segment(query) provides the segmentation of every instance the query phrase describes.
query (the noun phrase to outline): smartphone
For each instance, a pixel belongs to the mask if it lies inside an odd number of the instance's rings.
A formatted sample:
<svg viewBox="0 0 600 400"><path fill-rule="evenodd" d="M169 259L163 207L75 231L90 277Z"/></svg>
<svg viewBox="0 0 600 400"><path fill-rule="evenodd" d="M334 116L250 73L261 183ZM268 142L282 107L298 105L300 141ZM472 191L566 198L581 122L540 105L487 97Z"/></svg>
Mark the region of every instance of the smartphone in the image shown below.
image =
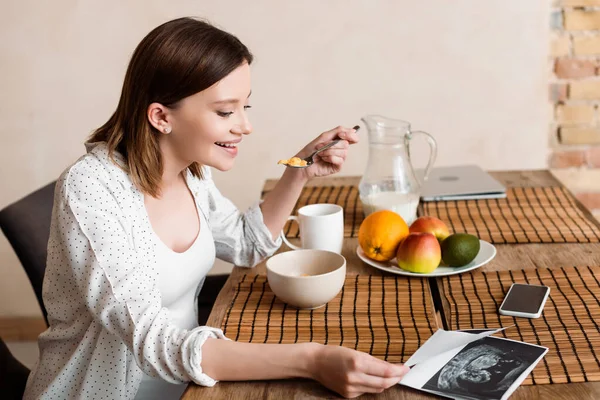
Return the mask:
<svg viewBox="0 0 600 400"><path fill-rule="evenodd" d="M541 314L546 301L549 295L550 288L546 286L523 284L514 283L510 288L499 309L499 314L511 316L530 318L539 318Z"/></svg>

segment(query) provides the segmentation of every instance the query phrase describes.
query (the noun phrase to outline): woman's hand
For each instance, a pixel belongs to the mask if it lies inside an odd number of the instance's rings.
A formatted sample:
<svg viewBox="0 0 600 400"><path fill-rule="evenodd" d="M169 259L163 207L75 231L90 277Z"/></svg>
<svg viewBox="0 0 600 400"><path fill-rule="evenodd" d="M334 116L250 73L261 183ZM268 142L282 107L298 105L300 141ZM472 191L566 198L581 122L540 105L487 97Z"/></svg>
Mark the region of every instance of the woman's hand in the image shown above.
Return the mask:
<svg viewBox="0 0 600 400"><path fill-rule="evenodd" d="M358 135L353 128L349 128L338 126L338 127L323 133L301 150L296 156L302 158L309 156L312 153L335 139L341 139L336 145L318 154L313 158L314 164L302 170L308 179L330 175L339 172L346 158L349 146L359 141Z"/></svg>
<svg viewBox="0 0 600 400"><path fill-rule="evenodd" d="M381 393L386 389L398 383L410 369L402 365L389 363L371 356L369 354L338 346L321 346L316 352L311 370L313 379L317 380L325 386L347 398L353 398L365 393Z"/></svg>
<svg viewBox="0 0 600 400"><path fill-rule="evenodd" d="M336 139L341 139L336 145L314 156L312 165L306 168L299 169L293 168L285 168L283 175L276 185L265 197L260 206L263 216L263 220L275 241L278 237L297 201L305 184L310 178L329 175L339 171L345 160L349 144L358 142L358 136L354 129L340 126L320 135L297 154L296 157L304 158L310 155L317 149L322 147Z"/></svg>

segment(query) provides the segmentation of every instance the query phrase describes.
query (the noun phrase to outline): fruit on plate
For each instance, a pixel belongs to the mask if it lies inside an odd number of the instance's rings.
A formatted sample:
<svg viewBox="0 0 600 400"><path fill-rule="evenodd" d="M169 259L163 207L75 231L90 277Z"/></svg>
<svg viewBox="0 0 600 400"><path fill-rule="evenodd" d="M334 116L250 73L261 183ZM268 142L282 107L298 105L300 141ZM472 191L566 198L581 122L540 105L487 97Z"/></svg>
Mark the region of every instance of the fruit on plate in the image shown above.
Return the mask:
<svg viewBox="0 0 600 400"><path fill-rule="evenodd" d="M397 258L398 266L404 270L416 273L431 273L439 266L441 259L441 248L438 240L432 233L410 233L402 242L399 247L397 253Z"/></svg>
<svg viewBox="0 0 600 400"><path fill-rule="evenodd" d="M476 236L464 233L457 233L447 237L441 244L442 258L445 264L451 267L460 267L471 263L475 258L479 252L480 248L480 240Z"/></svg>
<svg viewBox="0 0 600 400"><path fill-rule="evenodd" d="M409 232L408 226L402 217L398 214L389 210L381 210L371 214L364 219L359 229L358 236L358 241L361 248L368 258L378 261L389 261L395 257L399 244L408 236Z"/></svg>
<svg viewBox="0 0 600 400"><path fill-rule="evenodd" d="M440 243L447 238L450 234L448 226L441 220L435 217L425 216L416 219L411 225L409 229L410 233L431 233L437 238Z"/></svg>

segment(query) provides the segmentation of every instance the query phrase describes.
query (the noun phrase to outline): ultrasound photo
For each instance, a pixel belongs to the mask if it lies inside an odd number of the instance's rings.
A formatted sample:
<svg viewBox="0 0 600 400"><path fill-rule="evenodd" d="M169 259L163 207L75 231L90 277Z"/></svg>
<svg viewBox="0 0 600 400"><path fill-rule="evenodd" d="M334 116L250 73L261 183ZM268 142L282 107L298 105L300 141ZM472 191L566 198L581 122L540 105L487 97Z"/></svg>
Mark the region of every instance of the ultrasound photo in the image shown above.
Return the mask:
<svg viewBox="0 0 600 400"><path fill-rule="evenodd" d="M500 399L521 374L537 361L539 357L545 353L547 349L522 343L490 337L486 337L467 345L447 363L424 385L423 389L444 393L467 399Z"/></svg>

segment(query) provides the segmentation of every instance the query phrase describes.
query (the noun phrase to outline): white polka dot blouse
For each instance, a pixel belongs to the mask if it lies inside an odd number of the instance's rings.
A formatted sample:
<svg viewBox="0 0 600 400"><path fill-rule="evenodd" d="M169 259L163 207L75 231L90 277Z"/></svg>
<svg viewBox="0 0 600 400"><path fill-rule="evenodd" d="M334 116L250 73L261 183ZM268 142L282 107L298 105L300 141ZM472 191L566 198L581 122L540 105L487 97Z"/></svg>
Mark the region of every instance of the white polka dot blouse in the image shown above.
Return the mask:
<svg viewBox="0 0 600 400"><path fill-rule="evenodd" d="M201 347L207 338L224 338L221 329L202 326L189 330L178 328L171 323L168 309L162 308L152 230L143 202L143 193L134 186L127 173L110 159L105 143L87 144L87 153L65 171L57 181L43 290L43 298L50 326L38 339L40 356L28 379L24 399L134 399L144 373L173 383L192 382L210 387L215 381L203 373ZM258 202L243 214L218 191L211 177L209 168L204 168L204 179L195 178L188 170L187 183L212 233L217 257L240 266L253 266L276 251L281 243L280 237L274 241L264 222ZM115 153L116 163L124 163L121 155Z"/></svg>

